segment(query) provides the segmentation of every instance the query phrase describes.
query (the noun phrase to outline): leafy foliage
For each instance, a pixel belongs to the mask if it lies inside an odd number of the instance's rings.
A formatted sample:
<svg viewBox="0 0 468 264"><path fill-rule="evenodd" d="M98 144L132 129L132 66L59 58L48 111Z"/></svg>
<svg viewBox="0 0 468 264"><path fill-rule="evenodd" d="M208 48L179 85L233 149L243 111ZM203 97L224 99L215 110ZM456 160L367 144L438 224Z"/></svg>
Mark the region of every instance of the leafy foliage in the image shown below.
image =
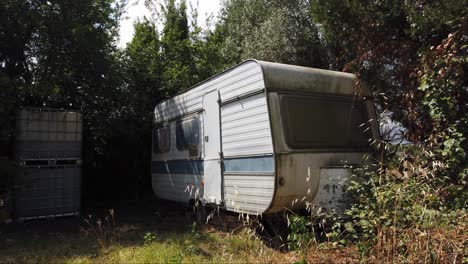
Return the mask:
<svg viewBox="0 0 468 264"><path fill-rule="evenodd" d="M237 0L227 2L222 11L222 19L217 28L225 36L222 49L224 57L231 65L250 58L307 66L326 67L326 61L323 55L324 51L319 41L318 30L309 13L309 5L307 1L256 1Z"/></svg>
<svg viewBox="0 0 468 264"><path fill-rule="evenodd" d="M427 162L437 162L439 166L434 169L434 176L444 183L447 190L446 199L455 200L457 205L466 208L467 204L468 150L468 119L466 115L468 111L468 82L466 76L468 69L468 25L465 17L461 28L446 38L440 44L424 54L423 61L423 68L420 72L420 90L425 93L422 102L427 109L431 118L431 125L433 129L426 143L432 147L424 157Z"/></svg>
<svg viewBox="0 0 468 264"><path fill-rule="evenodd" d="M441 2L403 1L333 1L313 0L311 6L312 16L315 22L320 25L322 40L332 58L335 62L332 68L356 73L369 84L376 95L378 105L381 111L386 110L393 112L396 120L401 122L407 130L407 137L414 142L420 142L427 139L432 130L431 123L426 121L430 118L426 108L420 103L424 96L419 87L420 81L418 77L418 72L422 65L421 57L430 47L439 43L451 33L458 31L467 12L462 0L454 0Z"/></svg>
<svg viewBox="0 0 468 264"><path fill-rule="evenodd" d="M289 225L290 233L288 236L289 249L292 250L303 248L307 246L311 240L311 238L313 235L308 227L311 223L306 218L296 215L292 215L289 219Z"/></svg>
<svg viewBox="0 0 468 264"><path fill-rule="evenodd" d="M191 80L194 69L191 51L191 44L189 34L189 28L186 9L186 4L184 0L177 6L174 0L169 0L163 9L164 21L164 27L161 39L162 53L163 73L162 71L163 84L169 96L183 89L190 87L192 83Z"/></svg>

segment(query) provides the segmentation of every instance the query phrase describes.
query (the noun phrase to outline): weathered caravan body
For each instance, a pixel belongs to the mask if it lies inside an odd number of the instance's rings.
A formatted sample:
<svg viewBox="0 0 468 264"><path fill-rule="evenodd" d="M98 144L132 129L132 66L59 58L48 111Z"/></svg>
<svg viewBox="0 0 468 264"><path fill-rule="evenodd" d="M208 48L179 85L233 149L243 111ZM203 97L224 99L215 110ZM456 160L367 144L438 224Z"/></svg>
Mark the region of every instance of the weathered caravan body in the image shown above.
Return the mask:
<svg viewBox="0 0 468 264"><path fill-rule="evenodd" d="M298 209L305 207L304 199L311 201L319 191L320 184L327 183L334 177L342 177L344 166L351 164L362 164L364 155L369 153L371 139L379 137L369 90L363 85L357 85L356 75L345 73L259 61L249 60L209 79L159 104L155 107L153 142L152 171L152 188L159 198L187 203L196 201L219 206L227 210L257 215L277 212L285 208Z"/></svg>

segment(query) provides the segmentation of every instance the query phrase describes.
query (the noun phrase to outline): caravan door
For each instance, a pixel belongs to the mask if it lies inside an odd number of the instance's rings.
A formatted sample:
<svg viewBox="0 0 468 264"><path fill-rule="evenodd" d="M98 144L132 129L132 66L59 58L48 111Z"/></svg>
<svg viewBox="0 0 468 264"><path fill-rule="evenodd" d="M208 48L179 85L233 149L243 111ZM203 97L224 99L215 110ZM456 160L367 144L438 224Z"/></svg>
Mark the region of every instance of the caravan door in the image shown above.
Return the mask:
<svg viewBox="0 0 468 264"><path fill-rule="evenodd" d="M213 91L203 96L203 102L204 116L203 120L204 136L204 180L204 198L205 202L215 204L220 204L222 200L222 172L221 165L222 167L221 137L220 116L219 91Z"/></svg>

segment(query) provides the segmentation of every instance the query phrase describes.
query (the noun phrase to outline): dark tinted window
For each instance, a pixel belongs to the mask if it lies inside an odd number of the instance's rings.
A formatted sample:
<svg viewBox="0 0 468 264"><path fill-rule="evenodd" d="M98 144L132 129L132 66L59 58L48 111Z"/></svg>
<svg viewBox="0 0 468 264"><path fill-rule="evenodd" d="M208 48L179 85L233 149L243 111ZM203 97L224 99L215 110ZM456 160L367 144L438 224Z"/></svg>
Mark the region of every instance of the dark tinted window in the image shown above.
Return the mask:
<svg viewBox="0 0 468 264"><path fill-rule="evenodd" d="M355 102L351 96L339 96L281 95L281 109L287 144L292 148L304 149L307 148L339 148L368 147L370 135L369 130L365 131L368 126L365 122L369 120L365 105L363 101Z"/></svg>
<svg viewBox="0 0 468 264"><path fill-rule="evenodd" d="M195 148L199 145L200 130L199 117L193 117L193 118L181 121L177 123L176 128L176 143L177 149L181 150L185 150L191 148Z"/></svg>
<svg viewBox="0 0 468 264"><path fill-rule="evenodd" d="M164 127L160 127L155 129L153 133L153 151L156 153L162 153L170 151L171 140L170 137L170 128L171 127L168 126Z"/></svg>

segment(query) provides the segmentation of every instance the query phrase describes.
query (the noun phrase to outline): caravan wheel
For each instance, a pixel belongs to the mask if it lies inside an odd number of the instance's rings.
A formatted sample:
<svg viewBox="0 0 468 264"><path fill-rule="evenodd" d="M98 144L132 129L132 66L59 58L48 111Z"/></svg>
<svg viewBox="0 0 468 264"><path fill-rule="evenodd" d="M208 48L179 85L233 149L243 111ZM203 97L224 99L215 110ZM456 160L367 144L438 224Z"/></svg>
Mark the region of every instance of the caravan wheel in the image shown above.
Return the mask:
<svg viewBox="0 0 468 264"><path fill-rule="evenodd" d="M198 226L205 226L207 222L207 211L205 206L202 201L198 200L194 202L193 209L195 220Z"/></svg>

